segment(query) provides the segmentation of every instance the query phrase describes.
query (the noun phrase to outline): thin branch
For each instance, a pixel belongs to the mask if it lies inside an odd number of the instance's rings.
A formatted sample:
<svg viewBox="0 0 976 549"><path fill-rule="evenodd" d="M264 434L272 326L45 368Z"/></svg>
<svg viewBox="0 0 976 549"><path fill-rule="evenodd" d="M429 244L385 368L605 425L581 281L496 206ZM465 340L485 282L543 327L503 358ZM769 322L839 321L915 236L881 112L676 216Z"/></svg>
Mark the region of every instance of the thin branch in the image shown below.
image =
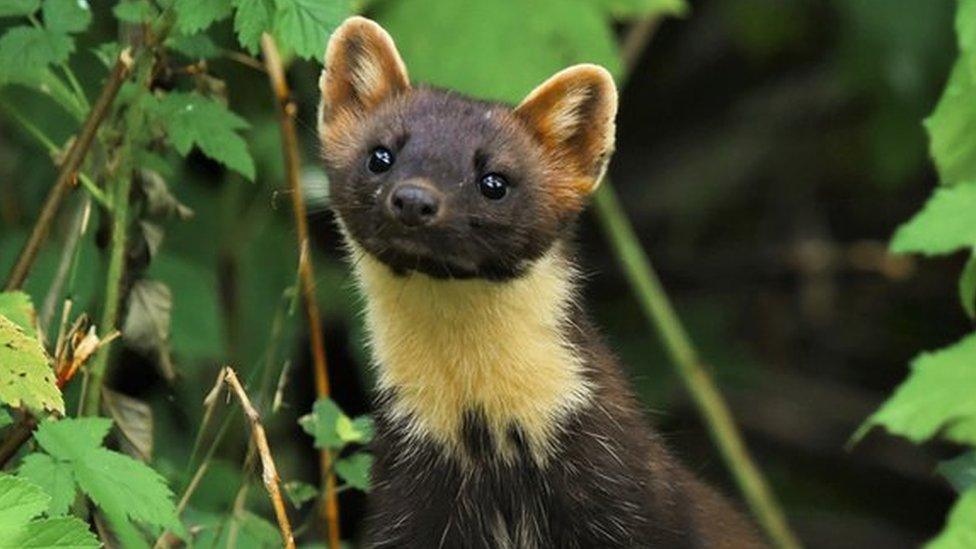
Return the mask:
<svg viewBox="0 0 976 549"><path fill-rule="evenodd" d="M91 197L85 196L79 205L74 217L71 228L66 239L55 277L49 288L39 315L38 321L43 333L48 331L57 304L60 300L70 271L78 259L77 249L82 236L86 233L90 218L92 206Z"/></svg>
<svg viewBox="0 0 976 549"><path fill-rule="evenodd" d="M84 122L77 138L72 144L61 167L57 178L47 197L37 220L27 241L22 249L12 270L5 284L5 291L19 289L23 284L48 233L61 204L69 189L74 186L78 171L94 140L100 125L105 118L124 81L132 69L133 61L130 48L126 48L120 54L106 84Z"/></svg>
<svg viewBox="0 0 976 549"><path fill-rule="evenodd" d="M646 316L654 326L670 357L672 362L708 428L710 434L738 485L747 503L770 539L777 547L798 549L801 545L789 527L784 514L765 479L750 455L727 404L698 354L687 332L676 313L613 188L608 180L603 182L595 197L595 204L598 220ZM636 24L624 39L625 65L629 73L652 35L657 23L652 20ZM621 87L626 79L626 74L621 80Z"/></svg>
<svg viewBox="0 0 976 549"><path fill-rule="evenodd" d="M261 41L265 65L276 100L277 111L281 132L283 152L288 185L291 196L300 253L299 275L306 308L314 367L316 393L319 398L328 396L330 392L323 335L315 288L315 278L308 248L308 236L307 215L300 182L300 163L298 139L295 124L296 107L291 98L279 52L273 38L265 32ZM329 549L339 549L340 540L338 499L335 490L335 480L331 465L331 455L324 449L319 452L324 497L323 510L328 527Z"/></svg>
<svg viewBox="0 0 976 549"><path fill-rule="evenodd" d="M295 549L294 538L283 500L280 487L281 483L260 417L251 402L233 369L225 367L221 374L223 380L238 398L252 428L252 436L262 463L262 479L269 494L276 516L286 549Z"/></svg>

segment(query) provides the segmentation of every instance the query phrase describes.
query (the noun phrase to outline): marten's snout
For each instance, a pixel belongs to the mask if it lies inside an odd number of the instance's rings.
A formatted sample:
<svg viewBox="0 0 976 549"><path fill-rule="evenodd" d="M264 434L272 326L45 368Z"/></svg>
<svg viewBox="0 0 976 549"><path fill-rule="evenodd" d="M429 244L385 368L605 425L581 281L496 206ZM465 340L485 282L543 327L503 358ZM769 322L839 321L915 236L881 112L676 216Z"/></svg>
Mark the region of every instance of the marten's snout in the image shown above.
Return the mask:
<svg viewBox="0 0 976 549"><path fill-rule="evenodd" d="M443 202L441 193L420 180L409 180L396 185L389 194L387 201L387 212L391 218L408 227L418 227L432 224L438 218L443 209Z"/></svg>

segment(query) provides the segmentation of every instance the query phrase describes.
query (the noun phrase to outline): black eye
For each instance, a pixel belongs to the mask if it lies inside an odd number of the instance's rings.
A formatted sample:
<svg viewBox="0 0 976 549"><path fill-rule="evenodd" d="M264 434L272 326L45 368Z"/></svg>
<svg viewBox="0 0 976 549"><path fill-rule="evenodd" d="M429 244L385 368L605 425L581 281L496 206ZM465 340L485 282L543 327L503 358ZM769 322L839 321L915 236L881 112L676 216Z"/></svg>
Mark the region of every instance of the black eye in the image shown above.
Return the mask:
<svg viewBox="0 0 976 549"><path fill-rule="evenodd" d="M368 169L372 172L377 174L386 172L391 168L395 160L394 154L388 149L384 147L376 147L370 154L368 161Z"/></svg>
<svg viewBox="0 0 976 549"><path fill-rule="evenodd" d="M499 174L495 173L489 173L481 178L479 185L480 192L486 197L492 200L498 200L502 198L506 195L509 184L505 178Z"/></svg>

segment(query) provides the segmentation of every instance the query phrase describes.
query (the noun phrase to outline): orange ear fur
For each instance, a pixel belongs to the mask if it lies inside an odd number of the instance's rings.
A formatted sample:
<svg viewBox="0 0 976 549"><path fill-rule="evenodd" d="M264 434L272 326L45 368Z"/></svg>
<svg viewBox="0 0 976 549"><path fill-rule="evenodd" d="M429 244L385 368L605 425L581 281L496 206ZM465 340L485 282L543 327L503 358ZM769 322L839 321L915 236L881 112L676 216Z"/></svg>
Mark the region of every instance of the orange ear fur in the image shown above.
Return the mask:
<svg viewBox="0 0 976 549"><path fill-rule="evenodd" d="M612 77L607 70L597 65L580 64L561 71L533 90L515 110L515 115L523 121L541 144L558 170L571 170L566 176L571 181L572 191L578 199L595 190L603 176L614 147L615 119L617 108L617 92Z"/></svg>
<svg viewBox="0 0 976 549"><path fill-rule="evenodd" d="M366 18L355 16L349 18L338 27L332 35L327 46L324 64L319 83L322 99L320 107L320 126L331 124L347 113L358 117L367 113L385 100L410 90L410 85L405 66L390 35L379 25Z"/></svg>

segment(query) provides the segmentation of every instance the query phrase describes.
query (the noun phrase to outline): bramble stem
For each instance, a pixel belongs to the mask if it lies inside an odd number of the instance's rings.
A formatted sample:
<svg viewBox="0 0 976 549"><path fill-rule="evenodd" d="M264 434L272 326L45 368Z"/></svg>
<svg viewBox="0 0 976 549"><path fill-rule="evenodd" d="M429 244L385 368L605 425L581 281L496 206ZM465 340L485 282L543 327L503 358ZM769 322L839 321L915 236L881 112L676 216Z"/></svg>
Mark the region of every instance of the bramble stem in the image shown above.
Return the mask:
<svg viewBox="0 0 976 549"><path fill-rule="evenodd" d="M316 393L318 398L327 397L330 392L323 335L315 288L315 277L308 247L308 235L307 216L300 180L300 161L298 140L295 124L296 106L292 101L278 50L273 38L267 34L263 34L261 42L265 65L276 100L277 111L281 134L286 176L291 196L300 253L299 268L300 283L305 305L314 366ZM330 454L325 448L319 454L323 499L322 509L328 526L329 549L340 549L339 511L335 477L332 471Z"/></svg>
<svg viewBox="0 0 976 549"><path fill-rule="evenodd" d="M125 269L125 254L128 235L129 201L133 176L130 164L127 159L129 152L123 149L123 160L116 178L113 195L112 228L108 269L106 277L106 286L101 320L98 333L110 333L116 329L122 290L121 286ZM106 347L99 350L91 366L81 411L82 416L98 414L104 380L107 371L110 349Z"/></svg>
<svg viewBox="0 0 976 549"><path fill-rule="evenodd" d="M24 245L4 286L7 291L21 288L49 231L63 199L74 185L78 171L94 140L98 129L108 112L122 84L130 72L133 65L130 49L126 48L120 54L106 84L84 122L77 138L70 147L54 184L45 200L42 209L27 241Z"/></svg>

